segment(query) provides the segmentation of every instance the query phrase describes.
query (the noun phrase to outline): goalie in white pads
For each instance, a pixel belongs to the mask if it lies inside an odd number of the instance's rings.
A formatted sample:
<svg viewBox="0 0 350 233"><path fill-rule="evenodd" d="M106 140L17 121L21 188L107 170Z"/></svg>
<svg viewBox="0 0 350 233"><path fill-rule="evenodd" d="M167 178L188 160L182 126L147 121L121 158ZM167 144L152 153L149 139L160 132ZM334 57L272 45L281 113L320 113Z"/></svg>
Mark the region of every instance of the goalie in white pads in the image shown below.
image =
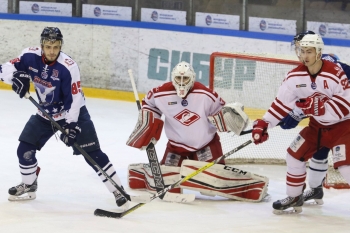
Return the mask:
<svg viewBox="0 0 350 233"><path fill-rule="evenodd" d="M238 135L246 128L248 118L243 109L243 105L238 103L225 105L224 101L214 92L195 80L196 75L191 65L184 61L176 65L171 74L172 81L152 89L142 101L142 107L137 124L126 145L143 149L151 142L155 144L159 140L162 123L158 122L163 114L165 118L164 128L168 141L164 155L160 163L165 186L172 184L180 179L180 174L184 175L195 167L202 167L204 162L210 162L223 155L221 144L217 131L231 131ZM218 195L238 200L257 201L264 197L268 181L266 177L254 176L247 171L248 176L225 171L228 167L222 162L204 172L183 183L179 188L170 191L179 193L182 188L194 189L209 195ZM146 164L130 164L129 169L129 187L135 189L146 189L150 191L155 191L155 186L150 167ZM229 187L233 190L228 192Z"/></svg>

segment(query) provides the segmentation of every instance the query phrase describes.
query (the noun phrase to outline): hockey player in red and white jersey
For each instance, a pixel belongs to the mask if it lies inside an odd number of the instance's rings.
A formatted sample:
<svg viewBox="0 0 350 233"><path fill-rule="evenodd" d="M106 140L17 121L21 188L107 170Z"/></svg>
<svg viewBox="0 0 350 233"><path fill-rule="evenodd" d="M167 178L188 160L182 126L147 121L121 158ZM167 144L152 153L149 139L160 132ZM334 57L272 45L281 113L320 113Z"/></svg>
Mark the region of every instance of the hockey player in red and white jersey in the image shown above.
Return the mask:
<svg viewBox="0 0 350 233"><path fill-rule="evenodd" d="M323 182L325 181L328 168L328 155L331 148L322 147L310 158L309 163L307 174L309 189L303 192L304 202L311 201L316 204L320 205L324 204L323 199L324 194L323 189ZM288 129L295 128L299 123L305 116L300 109L295 108L284 118L281 121L280 127L284 129ZM340 61L338 57L334 54L322 54L321 59L330 61L336 64L343 69L349 80L350 77L350 66L345 63ZM303 60L300 55L300 41L305 35L312 34L316 34L312 31L306 31L296 35L293 39L292 46L301 63Z"/></svg>
<svg viewBox="0 0 350 233"><path fill-rule="evenodd" d="M267 129L275 126L295 107L300 108L307 117L311 118L308 126L301 130L299 134L287 150L286 160L287 164L287 198L273 202L274 213L279 214L286 212L286 209L292 207L294 213L300 213L304 202L302 193L306 177L306 162L321 147L332 148L334 165L338 169L349 184L350 182L350 150L345 149L350 147L350 87L349 82L343 70L335 64L326 60L321 59L324 43L319 35L315 34L313 35L305 35L300 42L300 54L303 64L294 69L289 72L280 87L273 103L262 119L259 119L254 122L252 136L255 144L260 144L268 139Z"/></svg>
<svg viewBox="0 0 350 233"><path fill-rule="evenodd" d="M161 115L165 116L164 128L168 141L164 155L160 163L165 186L172 184L201 167L223 155L221 144L217 131L231 131L239 135L246 126L249 118L243 111L243 105L239 103L227 104L216 93L195 80L196 75L191 65L185 61L176 65L171 74L172 81L150 90L143 100L137 125L128 140L127 145L141 149L145 148L151 141L155 143L159 138L162 125ZM266 194L268 181L266 177L257 176L248 172L224 165L224 160L215 165L186 182L182 183L180 187L199 191L203 194L214 196L218 195L233 199L247 201L260 201ZM149 164L130 164L129 169L129 187L135 189L146 189L150 191L155 191L153 179ZM180 191L179 187L177 190L170 190L174 192Z"/></svg>

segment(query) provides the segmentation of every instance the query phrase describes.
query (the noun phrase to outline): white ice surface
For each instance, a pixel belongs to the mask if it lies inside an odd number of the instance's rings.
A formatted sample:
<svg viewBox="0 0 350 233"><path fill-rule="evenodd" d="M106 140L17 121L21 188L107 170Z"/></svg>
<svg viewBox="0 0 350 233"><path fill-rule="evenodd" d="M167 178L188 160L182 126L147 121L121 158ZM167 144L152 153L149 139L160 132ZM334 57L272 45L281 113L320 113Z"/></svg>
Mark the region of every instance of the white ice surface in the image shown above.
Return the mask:
<svg viewBox="0 0 350 233"><path fill-rule="evenodd" d="M89 233L119 232L124 233L183 233L270 232L305 232L309 233L332 232L350 232L350 190L325 190L324 206L304 206L302 214L278 216L272 213L272 202L285 196L285 166L239 166L245 169L270 178L269 193L272 199L268 202L258 203L247 203L227 200L219 197L207 197L196 193L196 200L190 204L167 203L157 199L120 219L110 219L93 216L94 209L100 208L112 211L118 211L114 199L92 169L85 162L82 156L74 156L69 148L53 137L37 155L39 165L42 169L38 181L37 200L22 202L8 202L8 189L21 181L16 153L18 142L18 137L24 125L31 115L36 112L36 108L29 100L19 99L17 95L11 91L0 90L0 140L1 150L0 157L1 166L0 173L0 233L11 233L15 232L34 233L74 233L80 232ZM129 189L127 185L127 167L129 163L147 162L146 152L125 146L125 143L137 120L137 108L136 103L87 98L87 106L95 125L103 151L107 154L114 165L127 192L136 195L140 193ZM156 146L158 157L162 157L166 143L165 134Z"/></svg>

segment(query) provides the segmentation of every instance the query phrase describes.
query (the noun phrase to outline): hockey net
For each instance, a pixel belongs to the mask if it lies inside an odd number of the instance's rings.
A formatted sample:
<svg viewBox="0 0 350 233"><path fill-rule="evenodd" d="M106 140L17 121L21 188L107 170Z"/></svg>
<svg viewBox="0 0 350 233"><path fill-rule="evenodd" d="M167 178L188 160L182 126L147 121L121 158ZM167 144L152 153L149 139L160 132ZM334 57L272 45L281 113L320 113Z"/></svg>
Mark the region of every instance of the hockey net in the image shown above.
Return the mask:
<svg viewBox="0 0 350 233"><path fill-rule="evenodd" d="M244 104L246 112L250 120L247 130L252 128L252 122L256 119L261 118L270 106L276 96L279 87L287 73L295 67L300 64L295 56L287 56L264 54L221 53L217 52L210 55L210 72L209 87L217 92L227 103L234 102L240 102ZM284 130L279 127L275 127L269 130L269 140L264 143L257 146L250 146L242 150L235 153L226 159L226 164L257 164L280 165L285 165L286 150L302 128L308 124L308 120L304 119L296 128L288 130ZM326 180L324 184L325 188L350 188L339 172L333 166L331 152L328 158L329 163L329 167ZM224 153L229 151L248 140L252 136L249 134L246 136L236 136L232 133L219 133Z"/></svg>

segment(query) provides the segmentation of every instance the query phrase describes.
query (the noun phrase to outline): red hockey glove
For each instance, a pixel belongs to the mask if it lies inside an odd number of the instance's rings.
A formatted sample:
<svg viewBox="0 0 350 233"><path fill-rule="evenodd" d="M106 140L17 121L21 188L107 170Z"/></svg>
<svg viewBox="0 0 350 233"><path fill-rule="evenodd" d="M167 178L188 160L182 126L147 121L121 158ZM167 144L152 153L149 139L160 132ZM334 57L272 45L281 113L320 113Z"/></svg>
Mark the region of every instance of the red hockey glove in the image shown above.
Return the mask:
<svg viewBox="0 0 350 233"><path fill-rule="evenodd" d="M253 140L256 145L264 142L268 140L269 136L267 132L268 124L268 123L263 120L259 119L257 119L257 120L253 122L253 126L252 135Z"/></svg>
<svg viewBox="0 0 350 233"><path fill-rule="evenodd" d="M311 96L306 98L298 99L300 100L296 102L296 106L300 108L306 116L321 116L325 114L325 110L324 103L328 101L328 97L323 95L317 94L315 94Z"/></svg>

